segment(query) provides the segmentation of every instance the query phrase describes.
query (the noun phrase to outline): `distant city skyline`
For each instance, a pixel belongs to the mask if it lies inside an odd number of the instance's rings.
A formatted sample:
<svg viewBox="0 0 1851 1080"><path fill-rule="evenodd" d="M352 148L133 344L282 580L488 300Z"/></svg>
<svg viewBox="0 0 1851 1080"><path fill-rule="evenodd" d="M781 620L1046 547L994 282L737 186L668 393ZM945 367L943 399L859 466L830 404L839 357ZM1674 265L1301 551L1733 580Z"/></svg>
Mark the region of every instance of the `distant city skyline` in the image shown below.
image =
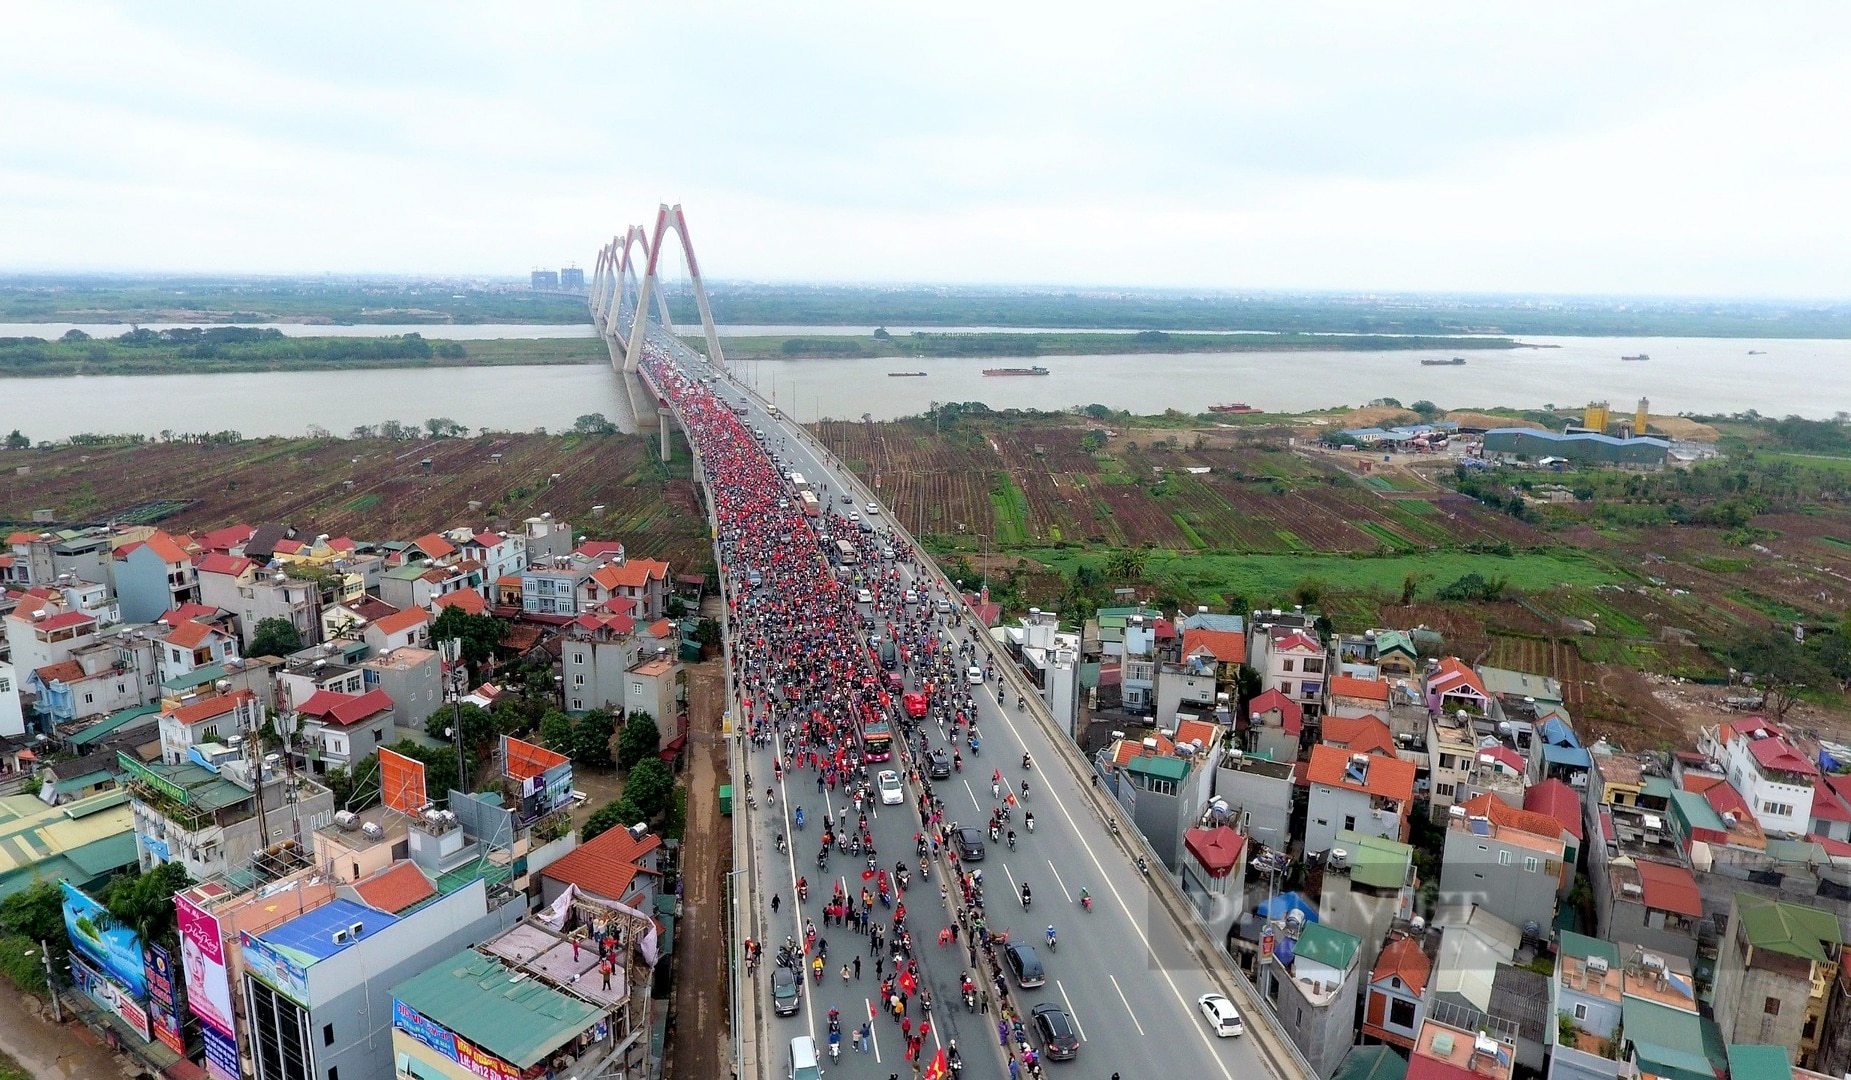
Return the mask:
<svg viewBox="0 0 1851 1080"><path fill-rule="evenodd" d="M1224 291L1851 298L1851 115L1851 8L1831 4L1507 7L1438 2L1413 9L1339 5L939 6L912 18L855 5L713 8L320 5L311 10L75 3L9 10L0 62L0 271L524 277L530 268L591 267L598 244L665 201L684 204L710 280L1175 288Z"/></svg>

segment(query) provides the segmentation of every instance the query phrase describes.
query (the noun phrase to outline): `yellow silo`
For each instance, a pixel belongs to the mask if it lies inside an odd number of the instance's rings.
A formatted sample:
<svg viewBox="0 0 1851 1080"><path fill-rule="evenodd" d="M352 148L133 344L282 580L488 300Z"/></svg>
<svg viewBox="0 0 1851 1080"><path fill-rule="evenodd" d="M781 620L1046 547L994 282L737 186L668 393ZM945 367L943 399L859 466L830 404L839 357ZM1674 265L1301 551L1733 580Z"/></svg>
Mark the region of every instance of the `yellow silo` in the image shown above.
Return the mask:
<svg viewBox="0 0 1851 1080"><path fill-rule="evenodd" d="M1604 433L1608 428L1610 407L1608 402L1591 402L1584 411L1584 420L1583 427L1589 431Z"/></svg>
<svg viewBox="0 0 1851 1080"><path fill-rule="evenodd" d="M1647 435L1648 421L1648 400L1642 396L1638 403L1634 421L1633 437L1641 437Z"/></svg>

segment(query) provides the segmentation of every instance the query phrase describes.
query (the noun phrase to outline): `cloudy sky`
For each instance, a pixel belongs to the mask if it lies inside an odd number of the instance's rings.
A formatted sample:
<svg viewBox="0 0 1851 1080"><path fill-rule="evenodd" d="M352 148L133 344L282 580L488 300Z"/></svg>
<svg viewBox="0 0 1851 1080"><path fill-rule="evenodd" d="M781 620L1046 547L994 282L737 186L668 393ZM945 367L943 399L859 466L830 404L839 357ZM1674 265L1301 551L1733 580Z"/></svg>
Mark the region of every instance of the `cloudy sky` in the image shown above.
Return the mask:
<svg viewBox="0 0 1851 1080"><path fill-rule="evenodd" d="M721 279L1851 297L1851 4L1805 4L1170 3L700 4L29 4L0 1L0 270L349 271L523 274L532 265L589 264L599 241L668 200L686 205L705 273Z"/></svg>

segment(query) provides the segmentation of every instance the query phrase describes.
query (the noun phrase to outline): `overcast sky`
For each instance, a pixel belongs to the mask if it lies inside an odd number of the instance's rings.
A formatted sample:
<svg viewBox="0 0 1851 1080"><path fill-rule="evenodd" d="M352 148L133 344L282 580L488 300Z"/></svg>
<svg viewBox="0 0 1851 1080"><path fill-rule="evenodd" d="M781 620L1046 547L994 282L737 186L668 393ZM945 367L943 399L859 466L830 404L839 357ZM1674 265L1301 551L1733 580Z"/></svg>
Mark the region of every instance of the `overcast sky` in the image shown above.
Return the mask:
<svg viewBox="0 0 1851 1080"><path fill-rule="evenodd" d="M685 204L706 275L731 279L1851 297L1851 4L1268 3L692 4L52 4L0 3L0 270L351 271L523 274L532 265L590 264L600 241L667 201Z"/></svg>

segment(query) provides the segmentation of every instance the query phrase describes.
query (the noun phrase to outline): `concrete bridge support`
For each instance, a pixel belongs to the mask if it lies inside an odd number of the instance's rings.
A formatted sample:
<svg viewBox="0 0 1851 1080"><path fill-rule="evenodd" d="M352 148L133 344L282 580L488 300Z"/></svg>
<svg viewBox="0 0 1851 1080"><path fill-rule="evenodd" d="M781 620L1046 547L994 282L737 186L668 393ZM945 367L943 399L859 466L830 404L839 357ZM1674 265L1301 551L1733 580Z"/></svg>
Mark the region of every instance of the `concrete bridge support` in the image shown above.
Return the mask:
<svg viewBox="0 0 1851 1080"><path fill-rule="evenodd" d="M657 424L659 434L659 446L660 460L665 463L669 462L672 457L672 442L673 418L670 410L665 407L660 407L656 410Z"/></svg>

